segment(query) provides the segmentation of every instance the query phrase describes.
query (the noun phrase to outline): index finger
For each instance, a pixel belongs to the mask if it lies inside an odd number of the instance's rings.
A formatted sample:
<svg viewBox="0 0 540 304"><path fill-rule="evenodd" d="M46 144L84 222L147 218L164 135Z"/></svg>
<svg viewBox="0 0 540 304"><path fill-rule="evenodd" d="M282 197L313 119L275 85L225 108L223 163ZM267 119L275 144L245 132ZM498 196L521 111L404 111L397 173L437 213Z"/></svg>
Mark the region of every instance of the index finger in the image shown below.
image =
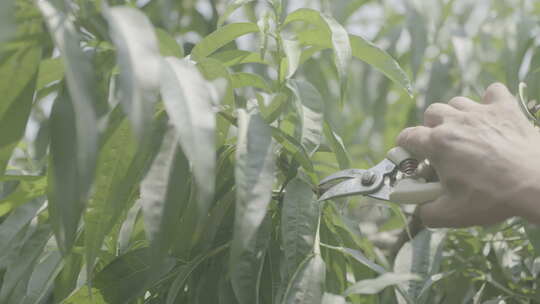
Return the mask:
<svg viewBox="0 0 540 304"><path fill-rule="evenodd" d="M429 158L431 149L430 140L432 129L424 126L417 126L404 129L397 137L397 144L416 156L423 158Z"/></svg>

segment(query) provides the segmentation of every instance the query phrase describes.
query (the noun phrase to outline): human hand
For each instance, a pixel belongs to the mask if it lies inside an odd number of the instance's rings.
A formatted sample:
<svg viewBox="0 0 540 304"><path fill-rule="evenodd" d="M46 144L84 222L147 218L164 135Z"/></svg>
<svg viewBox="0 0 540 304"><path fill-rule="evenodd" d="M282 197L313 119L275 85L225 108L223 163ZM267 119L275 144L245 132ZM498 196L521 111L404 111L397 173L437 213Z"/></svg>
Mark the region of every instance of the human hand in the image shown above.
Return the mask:
<svg viewBox="0 0 540 304"><path fill-rule="evenodd" d="M420 157L428 158L438 174L444 190L442 195L436 201L421 205L419 212L423 223L430 227L461 227L493 224L513 216L522 216L531 221L540 221L540 194L540 134L526 118L521 111L515 99L504 85L497 83L491 85L486 91L481 104L464 97L455 97L448 104L436 103L429 106L424 115L424 125L403 130L397 140L399 145Z"/></svg>

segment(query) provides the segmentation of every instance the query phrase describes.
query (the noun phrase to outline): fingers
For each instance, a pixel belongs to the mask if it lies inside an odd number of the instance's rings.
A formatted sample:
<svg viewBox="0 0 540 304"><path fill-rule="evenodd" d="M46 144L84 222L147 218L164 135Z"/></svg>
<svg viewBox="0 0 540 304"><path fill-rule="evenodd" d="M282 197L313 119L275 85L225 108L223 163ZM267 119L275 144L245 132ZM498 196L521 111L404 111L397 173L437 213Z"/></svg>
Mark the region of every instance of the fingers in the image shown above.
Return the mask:
<svg viewBox="0 0 540 304"><path fill-rule="evenodd" d="M509 103L514 102L514 97L504 85L500 83L492 83L486 90L482 99L483 104Z"/></svg>
<svg viewBox="0 0 540 304"><path fill-rule="evenodd" d="M443 123L445 119L456 117L460 115L459 111L455 108L446 104L440 103L432 103L426 110L424 114L424 125L428 127L435 127Z"/></svg>
<svg viewBox="0 0 540 304"><path fill-rule="evenodd" d="M479 225L485 226L494 224L503 221L514 214L505 208L499 208L499 206L492 208L485 208L484 204L467 200L463 201L458 198L451 198L446 194L434 201L419 206L418 212L421 220L424 225L431 228L461 228Z"/></svg>
<svg viewBox="0 0 540 304"><path fill-rule="evenodd" d="M467 223L464 221L464 217L460 216L453 203L445 194L436 200L436 201L424 204L419 207L419 214L422 221L425 226L432 228L454 227L455 228L462 227L466 227Z"/></svg>
<svg viewBox="0 0 540 304"><path fill-rule="evenodd" d="M423 126L418 126L404 129L397 137L397 144L413 154L414 155L423 158L428 158L430 154L430 143L431 129L427 127Z"/></svg>
<svg viewBox="0 0 540 304"><path fill-rule="evenodd" d="M455 97L451 99L448 103L450 106L461 111L470 111L478 107L479 105L474 101L468 98L459 96L461 97Z"/></svg>

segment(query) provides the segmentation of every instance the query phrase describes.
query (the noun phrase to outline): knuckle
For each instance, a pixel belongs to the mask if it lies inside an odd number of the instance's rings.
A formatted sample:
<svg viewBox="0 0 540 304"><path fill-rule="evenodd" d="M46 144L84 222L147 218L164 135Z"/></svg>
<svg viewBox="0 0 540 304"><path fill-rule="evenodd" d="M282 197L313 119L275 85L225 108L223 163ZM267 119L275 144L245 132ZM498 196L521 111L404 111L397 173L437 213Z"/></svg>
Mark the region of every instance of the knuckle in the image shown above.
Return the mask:
<svg viewBox="0 0 540 304"><path fill-rule="evenodd" d="M500 82L495 82L491 84L490 84L487 89L486 91L491 91L503 89L506 89L506 86Z"/></svg>
<svg viewBox="0 0 540 304"><path fill-rule="evenodd" d="M424 113L424 118L425 120L429 120L435 118L441 117L442 115L442 107L443 105L439 103L432 103L434 104L430 104L426 109Z"/></svg>
<svg viewBox="0 0 540 304"><path fill-rule="evenodd" d="M461 96L459 96L452 98L447 104L455 108L462 109L467 109L472 108L477 104L471 100L465 97Z"/></svg>
<svg viewBox="0 0 540 304"><path fill-rule="evenodd" d="M453 97L453 98L449 100L448 104L451 105L458 105L469 101L464 97L462 96L456 96L458 97Z"/></svg>

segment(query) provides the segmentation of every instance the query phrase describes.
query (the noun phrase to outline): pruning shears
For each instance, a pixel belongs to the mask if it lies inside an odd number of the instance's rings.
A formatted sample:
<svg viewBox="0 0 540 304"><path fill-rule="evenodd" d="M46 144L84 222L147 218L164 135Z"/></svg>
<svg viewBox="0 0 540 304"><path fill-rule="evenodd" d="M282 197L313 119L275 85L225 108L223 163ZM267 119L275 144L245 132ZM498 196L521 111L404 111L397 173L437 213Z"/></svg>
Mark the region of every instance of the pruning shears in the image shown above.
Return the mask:
<svg viewBox="0 0 540 304"><path fill-rule="evenodd" d="M362 195L381 200L390 201L402 204L419 204L429 202L438 198L442 193L442 188L434 169L427 160L421 162L401 147L396 147L388 151L386 158L371 169L349 169L338 172L325 178L320 182L319 187L322 194L318 200L322 201L342 197L358 195Z"/></svg>

